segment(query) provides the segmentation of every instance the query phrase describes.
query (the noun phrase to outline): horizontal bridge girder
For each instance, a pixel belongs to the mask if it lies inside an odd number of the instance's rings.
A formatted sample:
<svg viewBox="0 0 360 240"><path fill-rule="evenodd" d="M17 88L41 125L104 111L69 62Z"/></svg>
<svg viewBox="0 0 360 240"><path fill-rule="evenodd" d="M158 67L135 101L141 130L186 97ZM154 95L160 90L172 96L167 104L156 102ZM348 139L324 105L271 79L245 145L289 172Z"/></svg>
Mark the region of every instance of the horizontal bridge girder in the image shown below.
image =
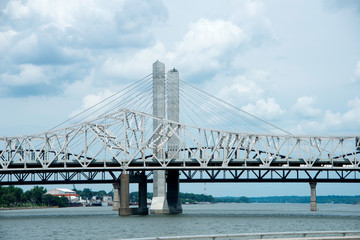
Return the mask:
<svg viewBox="0 0 360 240"><path fill-rule="evenodd" d="M233 170L215 169L210 170L180 170L180 182L184 183L189 182L265 182L360 182L360 170L355 171L339 170L334 171L330 170L291 170L269 169L267 170L253 169ZM10 171L0 174L0 185L32 185L37 184L41 185L46 184L81 184L113 183L119 181L122 171L118 170L110 171L106 170L86 171L55 171L51 170L45 171L43 170L37 173L29 171L13 172ZM135 183L141 181L138 177L142 169L137 171L128 171L130 174L130 182ZM152 171L145 171L147 174L147 181L152 183Z"/></svg>

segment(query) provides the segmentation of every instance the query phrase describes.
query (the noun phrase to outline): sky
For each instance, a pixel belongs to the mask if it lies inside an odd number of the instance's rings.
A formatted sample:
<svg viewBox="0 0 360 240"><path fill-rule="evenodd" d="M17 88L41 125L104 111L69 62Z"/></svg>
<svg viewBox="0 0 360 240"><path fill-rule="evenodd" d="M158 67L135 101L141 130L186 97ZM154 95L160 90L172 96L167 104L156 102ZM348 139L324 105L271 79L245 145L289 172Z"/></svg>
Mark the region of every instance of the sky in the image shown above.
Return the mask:
<svg viewBox="0 0 360 240"><path fill-rule="evenodd" d="M131 0L88 1L53 0L11 1L1 0L0 5L0 105L2 112L0 119L0 136L22 135L43 132L69 118L73 113L89 106L152 72L152 63L158 60L165 63L167 70L176 67L180 73L180 78L236 106L295 134L314 135L360 135L360 1L321 0L225 1L215 0L191 1ZM207 193L215 195L238 195L253 196L276 195L306 195L310 192L308 184L239 184L235 185L207 184ZM359 184L318 184L319 194L359 194ZM183 184L182 191L204 193L204 184Z"/></svg>

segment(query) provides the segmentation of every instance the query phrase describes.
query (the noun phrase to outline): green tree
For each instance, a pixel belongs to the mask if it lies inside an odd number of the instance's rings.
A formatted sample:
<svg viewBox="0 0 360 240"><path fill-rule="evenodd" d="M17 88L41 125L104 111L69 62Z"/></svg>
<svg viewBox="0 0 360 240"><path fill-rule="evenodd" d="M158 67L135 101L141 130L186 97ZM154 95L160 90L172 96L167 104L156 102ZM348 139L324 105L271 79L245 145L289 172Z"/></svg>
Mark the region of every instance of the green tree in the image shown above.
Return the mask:
<svg viewBox="0 0 360 240"><path fill-rule="evenodd" d="M49 194L45 194L43 198L43 203L47 206L53 206L64 207L68 207L69 203L69 202L68 198L64 197L52 196L54 195Z"/></svg>
<svg viewBox="0 0 360 240"><path fill-rule="evenodd" d="M23 193L22 198L22 202L25 203L31 203L32 192L30 191L25 191L27 192Z"/></svg>
<svg viewBox="0 0 360 240"><path fill-rule="evenodd" d="M26 194L26 198L29 199L30 202L40 206L43 202L43 198L44 194L48 191L43 187L35 186L33 189L26 191L30 193L28 193Z"/></svg>
<svg viewBox="0 0 360 240"><path fill-rule="evenodd" d="M10 206L17 206L21 204L22 202L22 198L23 190L20 188L12 186L8 186L10 187L1 187L0 190L0 203L1 205Z"/></svg>
<svg viewBox="0 0 360 240"><path fill-rule="evenodd" d="M15 201L16 205L19 205L22 201L23 190L21 188L10 186L11 188L10 190L13 194L15 198Z"/></svg>
<svg viewBox="0 0 360 240"><path fill-rule="evenodd" d="M87 188L82 189L84 190L79 194L83 199L91 199L93 195L93 191L92 193L91 189Z"/></svg>

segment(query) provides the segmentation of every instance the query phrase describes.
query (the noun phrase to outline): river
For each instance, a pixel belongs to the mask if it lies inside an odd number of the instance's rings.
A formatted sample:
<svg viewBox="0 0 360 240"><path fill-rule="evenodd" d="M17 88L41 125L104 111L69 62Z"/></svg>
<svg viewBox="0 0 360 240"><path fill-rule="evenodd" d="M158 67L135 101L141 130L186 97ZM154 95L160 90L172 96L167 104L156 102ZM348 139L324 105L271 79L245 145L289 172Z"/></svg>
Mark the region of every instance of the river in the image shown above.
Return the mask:
<svg viewBox="0 0 360 240"><path fill-rule="evenodd" d="M309 211L309 204L264 204L258 203L246 204L230 203L228 204L193 205L183 205L183 214L177 215L158 215L121 217L110 207L49 208L45 209L5 210L0 211L0 239L110 239L116 239L142 237L169 236L211 234L273 232L302 231L324 231L347 230L360 230L360 205L332 204L318 204L319 211L315 212Z"/></svg>

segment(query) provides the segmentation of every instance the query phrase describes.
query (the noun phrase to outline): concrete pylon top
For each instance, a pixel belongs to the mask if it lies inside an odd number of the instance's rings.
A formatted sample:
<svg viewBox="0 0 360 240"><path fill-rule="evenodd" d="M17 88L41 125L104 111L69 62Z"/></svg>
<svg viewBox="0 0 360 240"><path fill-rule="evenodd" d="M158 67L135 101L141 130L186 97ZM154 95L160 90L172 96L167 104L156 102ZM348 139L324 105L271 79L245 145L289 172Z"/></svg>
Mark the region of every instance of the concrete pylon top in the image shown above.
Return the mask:
<svg viewBox="0 0 360 240"><path fill-rule="evenodd" d="M153 63L153 72L161 71L165 72L165 64L157 60L157 61Z"/></svg>

